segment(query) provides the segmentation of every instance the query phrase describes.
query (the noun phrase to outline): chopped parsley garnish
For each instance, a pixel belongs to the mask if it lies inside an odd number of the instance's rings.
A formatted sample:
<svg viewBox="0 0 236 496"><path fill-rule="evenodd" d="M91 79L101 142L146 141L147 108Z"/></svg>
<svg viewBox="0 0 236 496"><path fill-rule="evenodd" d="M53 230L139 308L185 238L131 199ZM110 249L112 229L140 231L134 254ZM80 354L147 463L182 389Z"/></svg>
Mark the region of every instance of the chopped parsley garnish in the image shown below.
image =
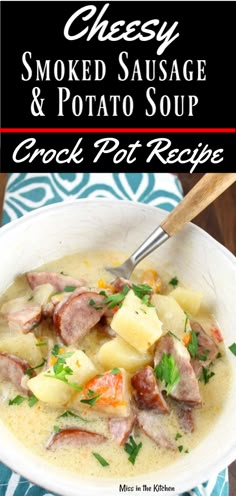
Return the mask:
<svg viewBox="0 0 236 496"><path fill-rule="evenodd" d="M138 285L132 284L132 288L136 296L140 298L141 299L146 295L152 293L153 290L152 287L146 284L142 284Z"/></svg>
<svg viewBox="0 0 236 496"><path fill-rule="evenodd" d="M184 311L185 315L185 319L184 328L184 332L186 332L187 328L187 324L189 320L189 316L186 311L185 313Z"/></svg>
<svg viewBox="0 0 236 496"><path fill-rule="evenodd" d="M216 354L216 359L218 359L222 357L222 353L220 352L218 352L217 356Z"/></svg>
<svg viewBox="0 0 236 496"><path fill-rule="evenodd" d="M26 399L26 398L20 395L18 395L11 400L9 400L8 404L11 405L19 405L25 401Z"/></svg>
<svg viewBox="0 0 236 496"><path fill-rule="evenodd" d="M57 357L57 354L58 356L60 350L60 346L57 344L56 343L51 351L51 354L56 357Z"/></svg>
<svg viewBox="0 0 236 496"><path fill-rule="evenodd" d="M198 341L197 334L193 331L191 331L191 341L188 346L187 348L191 356L194 358L196 357L198 346Z"/></svg>
<svg viewBox="0 0 236 496"><path fill-rule="evenodd" d="M172 278L169 282L169 284L173 286L174 287L176 287L177 286L179 282L177 277L176 276Z"/></svg>
<svg viewBox="0 0 236 496"><path fill-rule="evenodd" d="M92 299L91 298L88 304L89 304L89 305L94 307L94 309L99 310L103 308L103 306L99 305L101 306L96 306L96 302Z"/></svg>
<svg viewBox="0 0 236 496"><path fill-rule="evenodd" d="M32 376L32 371L39 368L44 367L42 366L46 363L46 359L43 359L43 360L40 364L35 366L36 367L31 367L26 370L25 373L27 375L30 377Z"/></svg>
<svg viewBox="0 0 236 496"><path fill-rule="evenodd" d="M32 395L27 398L23 396L19 395L18 395L11 400L9 400L8 404L11 405L18 405L22 404L25 400L28 400L28 405L29 407L33 407L36 402L37 404L38 400L34 395Z"/></svg>
<svg viewBox="0 0 236 496"><path fill-rule="evenodd" d="M93 455L103 467L108 466L109 466L109 464L100 454L93 452L92 453Z"/></svg>
<svg viewBox="0 0 236 496"><path fill-rule="evenodd" d="M116 375L120 373L120 369L118 368L113 368L110 373L113 375Z"/></svg>
<svg viewBox="0 0 236 496"><path fill-rule="evenodd" d="M175 437L175 440L177 440L181 438L182 436L178 431Z"/></svg>
<svg viewBox="0 0 236 496"><path fill-rule="evenodd" d="M33 295L29 297L28 300L28 301L32 301L33 299Z"/></svg>
<svg viewBox="0 0 236 496"><path fill-rule="evenodd" d="M97 401L102 395L103 394L99 394L97 395L96 395L87 399L83 399L79 401L82 403L87 404L91 407L94 406L94 405ZM89 397L89 393L88 391L88 395Z"/></svg>
<svg viewBox="0 0 236 496"><path fill-rule="evenodd" d="M28 405L30 408L34 406L38 401L38 397L37 399L36 396L32 395L30 395L28 399Z"/></svg>
<svg viewBox="0 0 236 496"><path fill-rule="evenodd" d="M141 441L138 445L135 441L131 435L129 438L129 442L125 443L124 447L125 453L126 451L129 455L128 461L129 460L134 466L136 459L136 458L139 452L142 447L142 443Z"/></svg>
<svg viewBox="0 0 236 496"><path fill-rule="evenodd" d="M39 325L40 324L36 323L32 325L32 328L35 329L39 327Z"/></svg>
<svg viewBox="0 0 236 496"><path fill-rule="evenodd" d="M210 370L204 367L202 367L202 371L201 375L199 379L200 381L205 383L206 384L208 383L211 378L212 377L216 374L212 371L208 371Z"/></svg>
<svg viewBox="0 0 236 496"><path fill-rule="evenodd" d="M232 343L229 347L229 349L236 357L236 343Z"/></svg>
<svg viewBox="0 0 236 496"><path fill-rule="evenodd" d="M182 434L181 435L178 431L175 437L175 439L176 441L183 437ZM184 450L184 446L182 445L181 445L177 446L177 447L180 453L181 452ZM189 453L189 450L187 449L183 452L185 453Z"/></svg>
<svg viewBox="0 0 236 496"><path fill-rule="evenodd" d="M76 286L68 285L69 286L65 286L63 290L63 292L73 292L76 288Z"/></svg>
<svg viewBox="0 0 236 496"><path fill-rule="evenodd" d="M168 331L168 333L178 340L181 341L177 335L171 331Z"/></svg>
<svg viewBox="0 0 236 496"><path fill-rule="evenodd" d="M175 362L174 357L170 354L163 353L160 363L154 368L154 371L157 378L164 382L165 387L168 395L178 383L180 379L180 376L178 367Z"/></svg>
<svg viewBox="0 0 236 496"><path fill-rule="evenodd" d="M78 391L82 391L82 387L80 386L78 386L78 384L74 382L68 381L67 376L68 375L72 375L73 373L72 369L64 364L58 364L58 366L56 370L56 373L54 368L56 364L53 367L54 371L54 375L51 374L50 371L44 375L52 379L60 380L65 383L69 386L73 388Z"/></svg>
<svg viewBox="0 0 236 496"><path fill-rule="evenodd" d="M107 296L107 293L103 290L99 292L99 294L107 298L108 294Z"/></svg>
<svg viewBox="0 0 236 496"><path fill-rule="evenodd" d="M56 433L60 432L60 427L56 425L53 426L53 431Z"/></svg>
<svg viewBox="0 0 236 496"><path fill-rule="evenodd" d="M40 343L36 343L36 345L37 347L44 346L48 344L47 342L38 342Z"/></svg>
<svg viewBox="0 0 236 496"><path fill-rule="evenodd" d="M56 377L59 378L64 379L66 375L73 375L73 372L71 368L64 362L64 363L58 360L53 366L53 370L55 374Z"/></svg>
<svg viewBox="0 0 236 496"><path fill-rule="evenodd" d="M58 358L58 360L65 360L66 358L70 358L74 353L74 351L71 352L59 353Z"/></svg>
<svg viewBox="0 0 236 496"><path fill-rule="evenodd" d="M52 355L58 359L57 362L60 361L64 361L65 364L65 358L67 358L71 357L74 353L74 351L70 352L62 353L60 353L60 350L64 350L62 349L64 348L57 344L55 344L51 352Z"/></svg>
<svg viewBox="0 0 236 496"><path fill-rule="evenodd" d="M92 397L96 394L93 390L89 389L88 388L88 393L87 391L88 397Z"/></svg>
<svg viewBox="0 0 236 496"><path fill-rule="evenodd" d="M78 386L78 384L74 382L68 381L66 377L60 377L56 375L52 375L49 373L45 374L46 377L50 377L52 379L60 380L64 382L69 386L73 388L78 391L81 391L82 389L82 387ZM67 373L68 375L68 372Z"/></svg>
<svg viewBox="0 0 236 496"><path fill-rule="evenodd" d="M148 306L149 307L154 307L154 306L150 301L150 296L151 295L148 294L144 295L141 299L142 303Z"/></svg>
<svg viewBox="0 0 236 496"><path fill-rule="evenodd" d="M127 285L125 285L121 293L118 293L112 294L106 297L103 303L107 305L109 309L111 309L115 307L120 305L123 301L130 289ZM101 295L101 292L100 293Z"/></svg>
<svg viewBox="0 0 236 496"><path fill-rule="evenodd" d="M66 276L67 276L69 275L63 272L65 271L60 271L60 274Z"/></svg>
<svg viewBox="0 0 236 496"><path fill-rule="evenodd" d="M204 349L202 353L204 354L197 354L197 358L202 361L206 361L207 359L207 355L209 354L210 350L206 349L205 350Z"/></svg>
<svg viewBox="0 0 236 496"><path fill-rule="evenodd" d="M206 361L207 360L207 356L205 355L198 354L197 357L198 359L202 361Z"/></svg>
<svg viewBox="0 0 236 496"><path fill-rule="evenodd" d="M91 298L88 304L91 306L94 306L95 305L95 301L92 299Z"/></svg>
<svg viewBox="0 0 236 496"><path fill-rule="evenodd" d="M151 286L144 284L137 285L133 284L132 283L132 288L134 292L134 293L142 302L148 306L153 306L150 301L150 296L152 292L153 291Z"/></svg>
<svg viewBox="0 0 236 496"><path fill-rule="evenodd" d="M87 422L92 422L88 420L83 417L79 416L81 415L76 414L73 412L69 410L66 410L64 413L57 417L58 419L63 418L67 418L71 417Z"/></svg>
<svg viewBox="0 0 236 496"><path fill-rule="evenodd" d="M53 369L54 375L49 371L44 375L53 379L55 379L60 380L64 382L69 386L79 391L82 389L77 383L68 381L67 375L73 375L73 371L66 363L65 359L70 357L75 353L73 352L69 352L60 354L60 347L57 343L51 352L51 353L57 360L55 364L53 365Z"/></svg>
<svg viewBox="0 0 236 496"><path fill-rule="evenodd" d="M112 294L108 296L105 292L106 291L102 291L98 294L105 296L105 300L104 300L103 304L105 304L111 309L117 306L121 305L126 295L127 295L131 288L127 285L125 285L122 291L122 292ZM134 293L145 305L149 306L153 306L149 300L150 300L150 295L152 291L152 289L149 285L143 284L138 285L132 284L132 288L134 292ZM89 303L92 304L94 303Z"/></svg>
<svg viewBox="0 0 236 496"><path fill-rule="evenodd" d="M66 376L69 375L73 375L73 372L71 368L64 363L59 362L59 364L58 361L53 365L54 376L51 377L53 377L59 380L61 380L65 382L67 382L67 380ZM49 376L51 376L51 372L50 370L46 375Z"/></svg>

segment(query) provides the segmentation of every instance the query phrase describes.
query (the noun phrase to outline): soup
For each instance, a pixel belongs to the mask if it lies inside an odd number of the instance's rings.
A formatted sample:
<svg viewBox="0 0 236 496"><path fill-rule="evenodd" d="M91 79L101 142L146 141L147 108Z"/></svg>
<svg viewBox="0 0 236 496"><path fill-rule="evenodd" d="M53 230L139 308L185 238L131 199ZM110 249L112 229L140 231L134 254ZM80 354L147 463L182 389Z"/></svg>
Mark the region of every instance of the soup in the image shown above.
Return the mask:
<svg viewBox="0 0 236 496"><path fill-rule="evenodd" d="M52 464L67 470L84 475L104 477L132 476L155 471L174 462L178 457L187 456L207 434L220 414L230 386L230 368L225 355L221 333L204 303L204 295L182 286L175 274L165 274L145 260L135 271L131 281L120 280L112 281L104 266L119 264L124 258L123 254L110 252L73 254L47 264L33 272L18 277L1 298L0 347L1 376L0 389L0 417L4 423L25 446Z"/></svg>

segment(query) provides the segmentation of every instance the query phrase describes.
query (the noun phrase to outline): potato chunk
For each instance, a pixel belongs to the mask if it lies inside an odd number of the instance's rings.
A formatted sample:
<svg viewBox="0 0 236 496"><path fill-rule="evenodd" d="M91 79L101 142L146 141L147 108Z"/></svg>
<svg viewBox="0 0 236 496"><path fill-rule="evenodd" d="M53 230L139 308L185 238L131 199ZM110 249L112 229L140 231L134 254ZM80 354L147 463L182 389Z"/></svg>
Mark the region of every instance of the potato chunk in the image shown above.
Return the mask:
<svg viewBox="0 0 236 496"><path fill-rule="evenodd" d="M31 366L35 366L39 364L42 360L41 348L36 346L37 342L33 334L25 334L27 335L21 333L17 334L10 334L9 332L1 335L0 344L0 351L9 353L17 356L29 362Z"/></svg>
<svg viewBox="0 0 236 496"><path fill-rule="evenodd" d="M151 363L152 359L151 354L147 352L141 353L139 352L132 346L120 337L119 336L102 345L98 353L97 357L99 361L107 371L113 367L121 367L125 368L129 372L134 372L139 369Z"/></svg>
<svg viewBox="0 0 236 496"><path fill-rule="evenodd" d="M29 388L38 399L49 404L63 406L68 402L75 390L70 386L64 382L55 378L53 367L52 365L50 368L42 372L35 377L29 380L27 384ZM73 382L80 386L86 382L97 373L92 361L80 350L76 350L72 356L66 359L66 365L72 369L73 374L66 377L69 382ZM47 376L47 374L51 374L52 378Z"/></svg>
<svg viewBox="0 0 236 496"><path fill-rule="evenodd" d="M163 324L163 331L171 331L177 335L180 339L183 335L184 331L188 331L192 329L190 329L189 321L186 322L186 316L184 312L180 306L175 299L170 296L160 295L152 295L152 302L156 307L159 318Z"/></svg>
<svg viewBox="0 0 236 496"><path fill-rule="evenodd" d="M141 353L147 351L150 347L162 334L162 325L157 315L155 307L149 307L139 298L134 294L133 290L130 290L124 300L122 306L115 314L112 320L111 325L112 329L126 341Z"/></svg>
<svg viewBox="0 0 236 496"><path fill-rule="evenodd" d="M95 375L96 375L97 371L92 361L88 357L82 350L76 350L71 357L66 360L66 364L73 370L73 376L69 376L73 379L70 380L77 382L79 386L83 385ZM68 348L65 350L68 351Z"/></svg>
<svg viewBox="0 0 236 496"><path fill-rule="evenodd" d="M55 289L51 284L47 283L35 287L33 291L33 301L39 303L40 305L44 305L47 304L51 296L55 293Z"/></svg>
<svg viewBox="0 0 236 496"><path fill-rule="evenodd" d="M40 373L35 377L29 380L27 384L28 387L37 398L43 402L56 406L65 406L72 394L73 390L65 383L59 380L53 379L44 375L50 372L53 377L53 369L51 366L50 368ZM72 376L69 376L71 381Z"/></svg>
<svg viewBox="0 0 236 496"><path fill-rule="evenodd" d="M198 313L201 303L203 296L201 292L197 291L190 290L182 287L177 287L177 288L173 290L170 294L179 304L183 310L190 314L194 316Z"/></svg>

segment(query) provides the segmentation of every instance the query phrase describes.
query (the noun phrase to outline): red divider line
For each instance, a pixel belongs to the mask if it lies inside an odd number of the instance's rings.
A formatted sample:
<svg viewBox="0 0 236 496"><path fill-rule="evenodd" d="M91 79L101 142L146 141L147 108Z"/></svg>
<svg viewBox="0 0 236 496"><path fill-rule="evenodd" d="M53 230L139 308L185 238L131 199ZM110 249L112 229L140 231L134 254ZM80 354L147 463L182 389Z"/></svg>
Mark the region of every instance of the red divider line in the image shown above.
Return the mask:
<svg viewBox="0 0 236 496"><path fill-rule="evenodd" d="M236 133L236 128L0 128L0 133L89 133L153 133L163 133L167 134L172 133Z"/></svg>

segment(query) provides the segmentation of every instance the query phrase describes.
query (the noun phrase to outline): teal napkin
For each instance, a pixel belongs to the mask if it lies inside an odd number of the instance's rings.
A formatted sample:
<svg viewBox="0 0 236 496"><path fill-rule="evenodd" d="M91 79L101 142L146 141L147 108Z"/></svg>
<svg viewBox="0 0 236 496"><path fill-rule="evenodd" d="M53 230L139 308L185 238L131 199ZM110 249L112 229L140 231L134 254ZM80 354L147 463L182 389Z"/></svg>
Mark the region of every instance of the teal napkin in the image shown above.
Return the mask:
<svg viewBox="0 0 236 496"><path fill-rule="evenodd" d="M173 209L182 198L182 189L178 178L172 174L164 173L155 174L151 173L44 173L14 173L9 175L5 198L3 220L4 224L21 216L26 213L39 207L57 202L80 198L97 198L99 197L132 200L157 206L169 211Z"/></svg>
<svg viewBox="0 0 236 496"><path fill-rule="evenodd" d="M28 212L43 206L57 202L80 198L96 198L100 197L107 198L115 198L121 200L132 200L152 205L170 211L181 201L183 194L181 184L175 175L167 173L11 173L8 178L3 211L3 223L5 224L23 215ZM58 496L48 492L44 489L34 485L14 472L0 462L0 496ZM226 469L203 484L179 496L228 496L229 492L228 481L228 473ZM81 494L77 496L87 496Z"/></svg>

